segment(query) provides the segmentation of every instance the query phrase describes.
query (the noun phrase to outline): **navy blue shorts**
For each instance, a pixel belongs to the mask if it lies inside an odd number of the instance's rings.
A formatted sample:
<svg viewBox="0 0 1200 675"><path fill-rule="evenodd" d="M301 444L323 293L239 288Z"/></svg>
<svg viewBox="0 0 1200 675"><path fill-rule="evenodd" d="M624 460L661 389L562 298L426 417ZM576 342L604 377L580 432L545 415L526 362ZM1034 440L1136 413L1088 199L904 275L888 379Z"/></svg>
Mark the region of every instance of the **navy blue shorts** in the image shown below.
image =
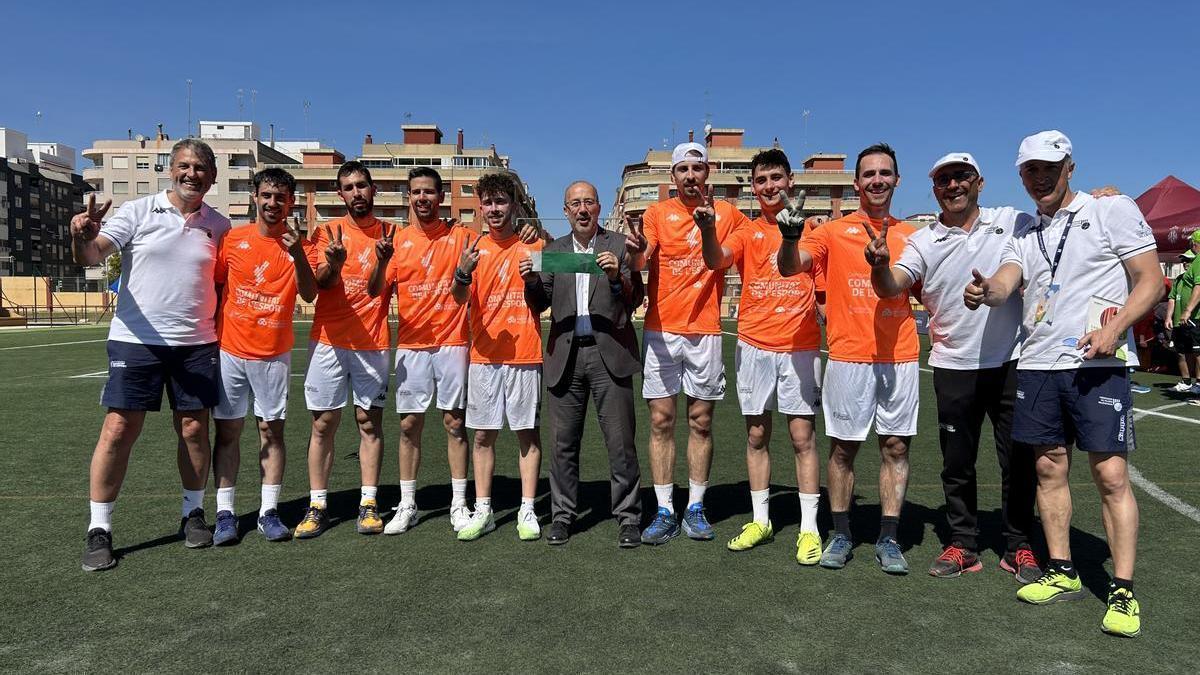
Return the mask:
<svg viewBox="0 0 1200 675"><path fill-rule="evenodd" d="M1134 449L1133 409L1127 370L1123 367L1098 367L1054 371L1032 370L1018 370L1012 440L1039 446L1053 445L1076 446L1082 451L1108 453L1125 453Z"/></svg>
<svg viewBox="0 0 1200 675"><path fill-rule="evenodd" d="M109 340L107 346L109 361L109 375L101 396L101 405L110 408L129 410L160 411L163 390L165 385L171 409L188 411L213 408L218 404L220 392L219 357L218 343L186 346L147 345Z"/></svg>

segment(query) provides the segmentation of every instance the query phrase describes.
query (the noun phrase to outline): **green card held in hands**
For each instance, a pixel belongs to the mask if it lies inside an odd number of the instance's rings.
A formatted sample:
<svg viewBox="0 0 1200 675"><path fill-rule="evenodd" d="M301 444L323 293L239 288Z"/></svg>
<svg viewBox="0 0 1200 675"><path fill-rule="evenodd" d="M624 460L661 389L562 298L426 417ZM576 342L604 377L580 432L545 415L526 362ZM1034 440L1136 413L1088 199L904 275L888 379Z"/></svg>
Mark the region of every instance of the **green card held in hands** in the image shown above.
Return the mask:
<svg viewBox="0 0 1200 675"><path fill-rule="evenodd" d="M556 252L534 251L531 256L534 271L552 273L584 273L598 275L604 273L596 263L597 255L592 253Z"/></svg>

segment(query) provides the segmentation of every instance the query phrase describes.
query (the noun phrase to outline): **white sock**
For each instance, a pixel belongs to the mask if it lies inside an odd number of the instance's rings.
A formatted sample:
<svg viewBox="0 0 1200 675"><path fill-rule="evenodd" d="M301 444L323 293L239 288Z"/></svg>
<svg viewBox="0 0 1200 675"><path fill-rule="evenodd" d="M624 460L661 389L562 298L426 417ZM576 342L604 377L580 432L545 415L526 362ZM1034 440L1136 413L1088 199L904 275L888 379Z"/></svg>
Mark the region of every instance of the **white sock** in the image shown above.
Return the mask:
<svg viewBox="0 0 1200 675"><path fill-rule="evenodd" d="M654 491L656 495L659 507L667 509L670 513L674 514L673 499L673 493L674 487L673 483L664 485L654 484Z"/></svg>
<svg viewBox="0 0 1200 675"><path fill-rule="evenodd" d="M529 510L530 511L534 510L534 506L535 498L526 498L522 497L520 510L523 511Z"/></svg>
<svg viewBox="0 0 1200 675"><path fill-rule="evenodd" d="M269 510L277 510L279 497L281 493L282 484L270 485L265 484L261 486L261 498L259 514L260 517Z"/></svg>
<svg viewBox="0 0 1200 675"><path fill-rule="evenodd" d="M321 489L319 490L310 490L310 503L322 509L327 508L327 489Z"/></svg>
<svg viewBox="0 0 1200 675"><path fill-rule="evenodd" d="M490 497L478 497L476 501L475 510L476 514L483 512L491 511L491 502Z"/></svg>
<svg viewBox="0 0 1200 675"><path fill-rule="evenodd" d="M707 481L703 482L703 483L695 481L689 479L689 496L688 505L689 509L693 504L701 504L703 501L705 491L708 485Z"/></svg>
<svg viewBox="0 0 1200 675"><path fill-rule="evenodd" d="M203 509L204 496L205 490L191 490L183 489L182 517L188 517L193 510L198 508Z"/></svg>
<svg viewBox="0 0 1200 675"><path fill-rule="evenodd" d="M803 532L810 532L817 533L817 519L819 499L819 494L811 494L799 493L799 498L801 506L801 517L800 530Z"/></svg>
<svg viewBox="0 0 1200 675"><path fill-rule="evenodd" d="M234 512L234 505L235 487L229 487L227 488L218 488L216 494L217 512L225 511Z"/></svg>
<svg viewBox="0 0 1200 675"><path fill-rule="evenodd" d="M368 500L374 501L376 499L378 487L376 486L365 486L361 486L360 495L360 505L366 504Z"/></svg>
<svg viewBox="0 0 1200 675"><path fill-rule="evenodd" d="M406 481L401 479L400 483L401 495L401 506L410 505L415 506L415 501L416 481L412 480Z"/></svg>
<svg viewBox="0 0 1200 675"><path fill-rule="evenodd" d="M90 501L90 521L88 527L89 531L96 528L100 528L105 530L111 532L111 518L115 502L100 502Z"/></svg>
<svg viewBox="0 0 1200 675"><path fill-rule="evenodd" d="M452 496L451 506L462 506L466 505L466 491L468 480L464 478L463 479L451 478Z"/></svg>
<svg viewBox="0 0 1200 675"><path fill-rule="evenodd" d="M765 527L769 522L769 510L768 506L769 496L769 488L762 490L751 490L750 494L753 512L753 518L755 522Z"/></svg>

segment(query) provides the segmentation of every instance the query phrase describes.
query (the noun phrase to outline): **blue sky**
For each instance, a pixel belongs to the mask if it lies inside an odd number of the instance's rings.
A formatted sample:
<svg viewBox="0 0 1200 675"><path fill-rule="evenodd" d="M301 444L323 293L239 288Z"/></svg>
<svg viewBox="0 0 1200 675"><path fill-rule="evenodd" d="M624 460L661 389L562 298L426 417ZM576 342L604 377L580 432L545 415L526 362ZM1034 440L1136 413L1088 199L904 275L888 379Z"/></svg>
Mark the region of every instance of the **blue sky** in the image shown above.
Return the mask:
<svg viewBox="0 0 1200 675"><path fill-rule="evenodd" d="M623 165L641 159L647 148L682 140L711 114L714 126L745 128L747 144L769 145L777 135L795 163L812 151L854 153L871 142L888 141L899 153L902 180L893 209L897 216L936 210L925 173L936 158L952 149L974 152L986 179L985 204L1029 206L1012 164L1020 137L1044 128L1060 128L1075 144L1077 188L1110 183L1135 196L1169 173L1200 186L1200 90L1197 86L1199 8L1193 3L1042 2L997 3L855 2L813 7L808 3L479 3L152 3L130 2L114 7L57 2L5 3L6 62L0 70L0 124L25 131L36 140L60 140L82 150L94 139L152 132L159 121L177 138L187 125L186 79L193 79L193 118L237 119L236 89L257 90L253 116L264 128L272 121L285 138L305 137L304 100L311 101L307 133L353 156L366 132L377 140L397 140L407 112L413 122L436 122L450 139L461 126L470 146L493 142L528 182L544 217L557 217L562 187L579 177L597 182L607 212ZM811 110L806 137L800 111ZM252 113L247 93L242 118Z"/></svg>

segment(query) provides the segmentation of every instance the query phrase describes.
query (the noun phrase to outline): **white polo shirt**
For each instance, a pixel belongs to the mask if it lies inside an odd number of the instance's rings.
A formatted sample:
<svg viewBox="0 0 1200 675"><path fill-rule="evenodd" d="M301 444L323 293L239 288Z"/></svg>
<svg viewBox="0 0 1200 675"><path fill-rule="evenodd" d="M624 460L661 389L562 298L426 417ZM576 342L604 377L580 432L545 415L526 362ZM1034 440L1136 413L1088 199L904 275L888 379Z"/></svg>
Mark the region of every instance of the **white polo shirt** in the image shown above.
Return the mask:
<svg viewBox="0 0 1200 675"><path fill-rule="evenodd" d="M575 280L577 312L575 322L574 334L576 337L583 336L589 336L593 334L589 305L591 277L594 275L583 273L575 273ZM577 239L572 235L573 250L577 253L594 253L595 234L589 241L586 247L580 245Z"/></svg>
<svg viewBox="0 0 1200 675"><path fill-rule="evenodd" d="M1131 288L1122 262L1143 253L1156 251L1152 230L1133 200L1125 196L1096 198L1079 191L1069 205L1058 210L1051 219L1039 216L1028 230L1018 230L1004 252L1000 264L1012 262L1021 268L1024 285L1023 324L1026 335L1017 368L1028 370L1066 370L1084 367L1117 367L1138 365L1136 349L1129 331L1126 335L1128 362L1113 358L1082 361L1081 352L1063 341L1082 338L1087 332L1088 309L1093 295L1123 305ZM1051 290L1051 267L1069 220L1071 224ZM1042 321L1037 321L1038 304L1043 304L1046 310Z"/></svg>
<svg viewBox="0 0 1200 675"><path fill-rule="evenodd" d="M100 234L113 242L121 253L121 274L116 311L109 332L109 340L155 345L177 346L206 344L217 341L215 322L217 299L214 283L214 270L217 250L221 239L230 228L230 221L205 204L186 218L171 203L165 192L124 203L101 228Z"/></svg>
<svg viewBox="0 0 1200 675"><path fill-rule="evenodd" d="M1018 357L1021 337L1022 303L1019 294L1014 294L1003 305L993 308L982 306L976 311L968 310L963 301L963 290L972 279L972 270L977 269L986 277L998 270L1003 252L1017 226L1029 227L1035 218L1011 207L995 208L981 207L976 221L969 231L956 227L947 227L939 221L912 234L896 264L916 283L922 283L921 300L930 313L929 333L932 345L929 362L934 367L956 370L973 370L998 367Z"/></svg>

